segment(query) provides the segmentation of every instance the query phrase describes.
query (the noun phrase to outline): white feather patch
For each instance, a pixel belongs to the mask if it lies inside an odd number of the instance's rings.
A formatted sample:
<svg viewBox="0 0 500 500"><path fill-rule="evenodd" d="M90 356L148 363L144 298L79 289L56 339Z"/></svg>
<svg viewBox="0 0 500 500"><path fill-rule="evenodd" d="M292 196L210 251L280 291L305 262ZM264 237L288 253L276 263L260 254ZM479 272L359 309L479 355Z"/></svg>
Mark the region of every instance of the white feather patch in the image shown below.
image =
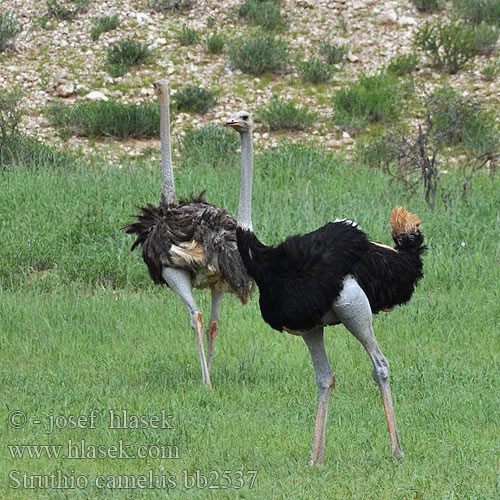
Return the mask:
<svg viewBox="0 0 500 500"><path fill-rule="evenodd" d="M335 223L340 222L342 222L350 225L361 230L361 229L360 225L356 222L348 219L340 219L338 218L334 220Z"/></svg>

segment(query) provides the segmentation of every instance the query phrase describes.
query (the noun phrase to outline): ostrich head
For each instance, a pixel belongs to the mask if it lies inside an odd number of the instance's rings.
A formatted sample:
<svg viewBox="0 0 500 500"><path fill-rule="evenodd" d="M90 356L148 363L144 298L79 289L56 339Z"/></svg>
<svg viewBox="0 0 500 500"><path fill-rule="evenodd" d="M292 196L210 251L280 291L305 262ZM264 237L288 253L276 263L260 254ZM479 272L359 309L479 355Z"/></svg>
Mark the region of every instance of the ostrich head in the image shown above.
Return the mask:
<svg viewBox="0 0 500 500"><path fill-rule="evenodd" d="M238 111L240 112L232 113L231 115L227 120L224 125L233 128L239 132L239 133L252 132L253 128L253 121L251 115L246 111Z"/></svg>
<svg viewBox="0 0 500 500"><path fill-rule="evenodd" d="M160 96L164 93L169 94L169 83L166 79L162 79L153 83L154 90L157 95Z"/></svg>

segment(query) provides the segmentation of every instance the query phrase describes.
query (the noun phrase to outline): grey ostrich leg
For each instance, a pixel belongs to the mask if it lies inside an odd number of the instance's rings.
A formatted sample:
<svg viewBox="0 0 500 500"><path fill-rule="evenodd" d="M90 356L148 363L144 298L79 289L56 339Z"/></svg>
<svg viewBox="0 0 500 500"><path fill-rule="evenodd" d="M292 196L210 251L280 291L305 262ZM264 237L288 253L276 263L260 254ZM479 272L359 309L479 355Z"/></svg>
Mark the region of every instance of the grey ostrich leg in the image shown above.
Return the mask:
<svg viewBox="0 0 500 500"><path fill-rule="evenodd" d="M334 304L333 309L337 317L345 326L361 343L367 352L373 365L372 376L380 390L391 443L391 454L400 460L405 457L399 441L393 407L389 378L389 365L380 348L375 337L372 324L372 314L368 299L354 277L350 276L345 279L343 288L340 295Z"/></svg>
<svg viewBox="0 0 500 500"><path fill-rule="evenodd" d="M335 384L335 379L334 374L331 368L325 351L323 335L323 327L318 327L306 333L302 336L309 349L316 375L318 391L318 402L311 454L309 465L311 466L317 463L323 463L325 458L325 439L327 420L328 404L332 388Z"/></svg>
<svg viewBox="0 0 500 500"><path fill-rule="evenodd" d="M218 333L219 315L219 311L222 300L224 293L220 291L218 291L213 287L211 287L211 299L212 297L210 319L207 328L206 333L208 349L207 356L207 363L208 373L211 374L211 369L213 354L214 342L216 337Z"/></svg>
<svg viewBox="0 0 500 500"><path fill-rule="evenodd" d="M188 272L182 269L168 268L163 268L162 275L169 287L179 295L187 309L190 316L190 323L196 335L200 363L202 375L202 381L206 384L208 388L211 388L210 376L206 362L203 344L203 336L202 332L203 322L202 316L197 307L192 294L191 278Z"/></svg>

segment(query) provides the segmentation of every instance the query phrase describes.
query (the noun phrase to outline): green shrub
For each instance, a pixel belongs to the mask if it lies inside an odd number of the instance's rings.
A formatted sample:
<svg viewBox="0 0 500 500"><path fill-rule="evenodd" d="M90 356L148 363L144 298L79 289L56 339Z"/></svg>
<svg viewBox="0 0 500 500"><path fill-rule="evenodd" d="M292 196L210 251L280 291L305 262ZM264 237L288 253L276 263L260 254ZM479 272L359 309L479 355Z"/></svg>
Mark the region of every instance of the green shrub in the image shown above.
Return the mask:
<svg viewBox="0 0 500 500"><path fill-rule="evenodd" d="M140 105L134 104L124 104L109 100L111 101L102 101L78 103L73 106L67 106L60 103L55 103L49 106L46 111L50 124L63 131L68 131L74 134L91 137L100 137L107 136L120 139L125 139L131 137L137 138L154 137L159 137L159 107L154 103Z"/></svg>
<svg viewBox="0 0 500 500"><path fill-rule="evenodd" d="M8 46L13 43L18 34L23 30L20 24L14 16L8 12L0 13L0 52L5 51Z"/></svg>
<svg viewBox="0 0 500 500"><path fill-rule="evenodd" d="M462 98L449 84L435 90L425 101L425 105L432 124L430 131L437 141L446 145L463 144L472 151L479 154L492 150L498 142L498 134L495 128L493 117L481 109L477 102Z"/></svg>
<svg viewBox="0 0 500 500"><path fill-rule="evenodd" d="M157 12L170 11L176 10L179 11L186 11L191 9L195 7L196 1L194 0L150 0L149 4L150 8Z"/></svg>
<svg viewBox="0 0 500 500"><path fill-rule="evenodd" d="M272 0L263 1L259 0L245 0L244 3L239 6L237 10L239 16L251 24L259 26L266 30L274 30L282 28L287 24L281 15L280 6L280 1Z"/></svg>
<svg viewBox="0 0 500 500"><path fill-rule="evenodd" d="M287 101L276 96L272 96L269 106L265 107L260 107L257 112L257 117L266 124L272 130L302 130L311 126L317 120L317 114L309 112L307 106L296 106L293 102Z"/></svg>
<svg viewBox="0 0 500 500"><path fill-rule="evenodd" d="M475 33L474 29L461 23L447 23L440 20L433 23L426 22L415 34L415 45L430 56L433 64L437 69L446 71L451 74L457 73L470 60L477 54Z"/></svg>
<svg viewBox="0 0 500 500"><path fill-rule="evenodd" d="M14 134L18 132L18 127L21 120L22 112L20 107L21 93L19 89L13 89L15 90L0 93L0 141L4 140Z"/></svg>
<svg viewBox="0 0 500 500"><path fill-rule="evenodd" d="M63 151L24 134L17 133L4 140L0 140L0 168L4 168L16 166L21 166L37 168L47 168L64 169L69 168L78 163L79 159L76 155Z"/></svg>
<svg viewBox="0 0 500 500"><path fill-rule="evenodd" d="M328 41L324 41L319 44L319 52L327 64L337 64L343 61L347 55L349 51L349 44L334 44Z"/></svg>
<svg viewBox="0 0 500 500"><path fill-rule="evenodd" d="M373 122L387 122L397 117L401 111L402 97L402 89L396 76L391 73L381 73L371 76L361 75L357 81L348 86L348 88L337 91L334 96L334 117L336 122L341 125L354 130L358 130Z"/></svg>
<svg viewBox="0 0 500 500"><path fill-rule="evenodd" d="M104 16L98 17L93 19L91 30L90 32L92 40L97 41L102 33L110 31L116 29L120 22L119 15L115 14L111 16Z"/></svg>
<svg viewBox="0 0 500 500"><path fill-rule="evenodd" d="M480 24L476 25L472 28L473 34L473 42L476 53L480 55L490 55L495 52L497 42L499 35L498 29L491 26L485 23Z"/></svg>
<svg viewBox="0 0 500 500"><path fill-rule="evenodd" d="M242 37L234 41L229 48L229 56L232 63L235 67L246 73L254 75L260 75L267 72L278 72L284 69L289 60L288 46L285 42L270 35L265 34L261 32L256 32L249 38Z"/></svg>
<svg viewBox="0 0 500 500"><path fill-rule="evenodd" d="M418 66L420 62L420 57L415 53L410 54L398 56L391 61L387 67L388 71L397 75L401 76L412 73Z"/></svg>
<svg viewBox="0 0 500 500"><path fill-rule="evenodd" d="M61 3L57 0L47 0L46 4L47 10L43 17L45 22L49 19L56 19L60 21L72 21L78 14L87 12L90 4L92 0L72 0Z"/></svg>
<svg viewBox="0 0 500 500"><path fill-rule="evenodd" d="M181 45L186 46L194 45L199 39L199 35L197 31L193 29L189 28L185 25L184 25L181 32L177 35L177 39Z"/></svg>
<svg viewBox="0 0 500 500"><path fill-rule="evenodd" d="M188 86L176 92L173 98L174 105L178 110L183 111L200 113L204 113L214 107L217 101L217 100L213 93L198 86Z"/></svg>
<svg viewBox="0 0 500 500"><path fill-rule="evenodd" d="M315 57L313 57L307 61L303 61L298 63L298 70L301 77L304 82L312 83L316 84L320 83L324 83L330 80L333 72L333 68L332 65L326 63Z"/></svg>
<svg viewBox="0 0 500 500"><path fill-rule="evenodd" d="M416 7L419 12L432 13L442 10L443 6L441 0L411 0Z"/></svg>
<svg viewBox="0 0 500 500"><path fill-rule="evenodd" d="M106 69L111 76L114 77L121 76L129 71L130 67L133 66L142 64L148 61L151 57L152 53L148 47L140 42L129 37L121 40L115 44L108 48L106 58Z"/></svg>
<svg viewBox="0 0 500 500"><path fill-rule="evenodd" d="M225 45L225 40L224 36L218 34L218 33L214 32L206 38L206 43L208 52L212 54L220 54L223 52Z"/></svg>
<svg viewBox="0 0 500 500"><path fill-rule="evenodd" d="M500 76L500 65L498 62L494 62L487 65L482 69L481 74L481 78L486 81L493 81Z"/></svg>
<svg viewBox="0 0 500 500"><path fill-rule="evenodd" d="M229 161L232 155L236 152L239 145L239 139L237 135L221 126L212 124L198 129L191 128L186 130L183 139L183 164L188 165L204 165L217 166Z"/></svg>
<svg viewBox="0 0 500 500"><path fill-rule="evenodd" d="M500 2L497 0L453 0L453 4L458 11L461 17L468 22L478 24L483 22L495 25L500 27Z"/></svg>

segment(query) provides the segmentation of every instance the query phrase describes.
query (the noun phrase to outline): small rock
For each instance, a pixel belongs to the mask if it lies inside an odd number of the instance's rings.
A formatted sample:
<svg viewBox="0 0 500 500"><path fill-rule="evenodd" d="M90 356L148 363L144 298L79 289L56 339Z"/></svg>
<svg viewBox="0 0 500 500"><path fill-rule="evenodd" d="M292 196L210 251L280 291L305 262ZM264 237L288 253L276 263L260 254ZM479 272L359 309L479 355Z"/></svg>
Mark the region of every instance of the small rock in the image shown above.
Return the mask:
<svg viewBox="0 0 500 500"><path fill-rule="evenodd" d="M140 95L145 96L150 96L154 95L154 89L150 88L142 88L140 92Z"/></svg>
<svg viewBox="0 0 500 500"><path fill-rule="evenodd" d="M296 0L296 3L297 7L308 8L314 8L315 4L315 1L313 0Z"/></svg>
<svg viewBox="0 0 500 500"><path fill-rule="evenodd" d="M402 16L398 21L398 25L403 26L413 26L417 25L417 21L413 18L408 16Z"/></svg>
<svg viewBox="0 0 500 500"><path fill-rule="evenodd" d="M350 52L347 56L347 59L351 62L356 62L360 59L357 56L351 53Z"/></svg>
<svg viewBox="0 0 500 500"><path fill-rule="evenodd" d="M344 144L352 144L354 141L352 137L346 132L344 131L342 134L342 139Z"/></svg>
<svg viewBox="0 0 500 500"><path fill-rule="evenodd" d="M99 91L92 91L84 96L83 99L89 101L108 101L109 98L106 95Z"/></svg>
<svg viewBox="0 0 500 500"><path fill-rule="evenodd" d="M59 97L61 97L65 98L70 96L75 93L74 92L74 85L69 82L65 82L60 84L57 88L56 92Z"/></svg>
<svg viewBox="0 0 500 500"><path fill-rule="evenodd" d="M151 48L156 48L161 45L165 45L167 42L168 41L164 38L158 38L154 40L151 45Z"/></svg>
<svg viewBox="0 0 500 500"><path fill-rule="evenodd" d="M138 23L142 23L141 24L150 20L150 16L148 14L138 12L140 13L136 13L136 18Z"/></svg>
<svg viewBox="0 0 500 500"><path fill-rule="evenodd" d="M382 25L389 25L393 24L397 22L397 16L396 12L392 10L388 10L388 11L383 12L376 17L376 20L377 24Z"/></svg>

